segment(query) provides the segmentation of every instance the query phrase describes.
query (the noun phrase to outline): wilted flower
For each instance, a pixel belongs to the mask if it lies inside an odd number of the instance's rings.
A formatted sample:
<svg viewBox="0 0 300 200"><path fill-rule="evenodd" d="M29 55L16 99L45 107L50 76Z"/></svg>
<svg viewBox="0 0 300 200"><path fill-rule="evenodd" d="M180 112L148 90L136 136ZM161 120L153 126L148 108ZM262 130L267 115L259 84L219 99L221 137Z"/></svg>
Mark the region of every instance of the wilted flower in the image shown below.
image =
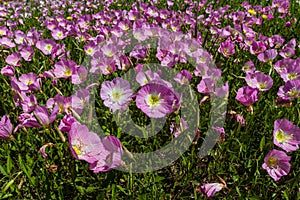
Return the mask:
<svg viewBox="0 0 300 200"><path fill-rule="evenodd" d="M274 144L288 152L297 150L299 148L298 144L300 144L300 129L295 125L289 121L285 119L279 119L274 122L274 132L273 130L274 141L273 139Z"/></svg>
<svg viewBox="0 0 300 200"><path fill-rule="evenodd" d="M41 154L44 159L46 159L48 156L46 152L46 147L50 147L55 145L52 143L48 143L44 144L39 150L38 153Z"/></svg>
<svg viewBox="0 0 300 200"><path fill-rule="evenodd" d="M172 122L170 128L171 133L173 133L174 137L177 137L188 128L187 122L182 118L180 118L180 122L177 126L175 130L174 131L175 126L175 122Z"/></svg>
<svg viewBox="0 0 300 200"><path fill-rule="evenodd" d="M22 126L29 127L38 127L47 126L55 120L57 116L58 110L58 109L56 106L52 111L50 115L48 109L44 106L39 106L35 108L35 110L30 115L23 120L21 122ZM26 114L25 112L24 114Z"/></svg>
<svg viewBox="0 0 300 200"><path fill-rule="evenodd" d="M290 165L289 160L290 162L291 157L286 154L285 152L274 149L270 151L264 159L264 164L263 162L262 166L269 174L275 181L278 181L281 177L286 175L289 173L290 169Z"/></svg>
<svg viewBox="0 0 300 200"><path fill-rule="evenodd" d="M224 184L218 183L207 183L201 186L201 188L202 193L203 193L209 198L213 196L218 192L224 188L225 186Z"/></svg>

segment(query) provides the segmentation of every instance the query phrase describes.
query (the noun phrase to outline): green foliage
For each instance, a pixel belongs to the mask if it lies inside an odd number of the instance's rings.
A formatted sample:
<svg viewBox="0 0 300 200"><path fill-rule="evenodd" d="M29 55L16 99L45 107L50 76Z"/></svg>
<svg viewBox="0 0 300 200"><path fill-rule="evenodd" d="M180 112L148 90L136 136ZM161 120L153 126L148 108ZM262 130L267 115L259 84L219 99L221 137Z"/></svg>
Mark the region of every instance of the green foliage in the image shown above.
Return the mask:
<svg viewBox="0 0 300 200"><path fill-rule="evenodd" d="M88 163L76 160L71 154L68 142L63 142L53 124L47 129L21 129L14 136L16 140L10 141L4 140L0 142L0 199L187 199L191 198L200 199L206 198L197 190L198 186L206 182L219 182L217 176L222 177L227 184L228 189L224 189L215 195L215 199L247 199L251 200L262 199L299 199L300 157L299 151L293 153L291 164L291 173L275 183L262 168L263 159L269 150L274 149L272 132L274 120L285 118L300 126L299 118L300 114L299 103L295 101L293 107L275 107L275 99L278 88L284 83L278 75L273 73L274 87L263 94L259 101L253 105L254 114L250 114L235 98L238 88L246 84L244 80L236 77L244 76L241 70L242 65L250 59L256 60L250 53L237 53L229 59L216 55L215 48L208 48L218 61L223 72L224 81L228 81L230 89L228 107L228 111L233 110L243 115L246 121L246 126L244 127L228 118L225 125L226 136L224 142L218 142L211 154L201 160L196 156L199 150L209 123L209 115L210 103L206 102L200 107L201 137L197 143L192 145L186 153L171 165L158 171L141 174L127 173L115 170L104 173L93 174L88 168ZM127 135L118 128L114 119L107 108L103 104L97 92L95 106L98 120L105 134L117 136L130 151L139 152L151 151L159 148L164 144L172 139L168 130L170 124L166 124L164 130L149 140L137 139ZM8 113L15 128L18 124L17 118L21 113L21 109L15 108L12 93L9 84L9 78L0 74L0 117ZM269 22L255 30L268 36L275 34L280 34L288 41L294 37L300 42L300 27L298 22L290 28L284 27L285 20L277 18L276 24ZM72 86L69 81L59 80L55 90L50 80L43 81L42 88L43 93L36 93L39 103L45 105L48 98L55 97L58 88L66 96L72 95ZM21 67L17 69L16 76L33 71L37 73L54 68L53 64L40 52L36 51L32 62L23 62ZM71 58L78 63L82 63L84 59L83 44L69 37L62 41L70 52ZM137 109L132 109L134 120L137 124L146 124L150 121L142 113L138 113ZM47 147L48 157L46 161L38 152L42 145L49 142L54 143L53 147ZM36 18L27 18L21 30L26 31L37 24ZM291 1L291 15L299 20L299 11L300 7L295 1ZM259 70L268 73L271 66L256 61L255 64ZM129 9L133 1L126 1L122 6L115 4L111 6L117 9ZM208 33L204 47L212 47L216 41L212 41ZM237 9L242 1L237 0L230 2L232 9ZM1 66L5 66L5 57L10 54L1 52L0 61ZM199 80L193 79L191 85L195 90ZM220 1L219 6L225 5L229 1ZM200 25L198 30L209 31ZM175 10L185 9L175 5ZM295 53L299 57L300 53L298 48ZM105 78L110 81L115 75ZM161 7L165 6L166 1L162 1ZM36 16L40 16L40 12L35 12ZM199 100L204 95L198 95ZM261 2L265 5L268 1ZM189 71L194 70L189 66ZM257 1L248 3L260 3Z"/></svg>

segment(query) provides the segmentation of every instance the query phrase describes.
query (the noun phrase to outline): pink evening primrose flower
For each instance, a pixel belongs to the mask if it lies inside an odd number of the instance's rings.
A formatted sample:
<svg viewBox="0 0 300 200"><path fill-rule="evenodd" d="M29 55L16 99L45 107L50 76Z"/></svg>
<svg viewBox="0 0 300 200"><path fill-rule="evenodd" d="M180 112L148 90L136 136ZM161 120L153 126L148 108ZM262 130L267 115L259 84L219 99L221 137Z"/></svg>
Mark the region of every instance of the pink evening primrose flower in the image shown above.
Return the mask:
<svg viewBox="0 0 300 200"><path fill-rule="evenodd" d="M101 153L101 149L103 149L104 148L102 142L101 144L101 140L97 134L88 130L87 126L81 124L77 122L76 122L74 123L73 123L70 130L68 134L69 142L72 155L77 159L82 160L84 160L89 163L93 163L97 161L96 156Z"/></svg>
<svg viewBox="0 0 300 200"><path fill-rule="evenodd" d="M261 91L266 91L270 89L272 87L273 83L273 78L272 80L271 76L265 74L259 71L257 71L253 73L248 73L245 79L247 83L250 87L259 89Z"/></svg>
<svg viewBox="0 0 300 200"><path fill-rule="evenodd" d="M173 90L166 86L159 83L151 83L144 85L138 92L136 98L136 103L137 107L143 111L147 116L155 118L161 118L168 114L172 113L173 112L179 108L180 103L180 99L179 95L174 92Z"/></svg>
<svg viewBox="0 0 300 200"><path fill-rule="evenodd" d="M6 115L4 115L1 120L0 123L0 139L4 139L9 138L11 137L12 129L12 124L8 116Z"/></svg>
<svg viewBox="0 0 300 200"><path fill-rule="evenodd" d="M224 184L218 183L207 183L201 186L201 192L207 196L209 198L213 196L218 192L224 188L225 186Z"/></svg>
<svg viewBox="0 0 300 200"><path fill-rule="evenodd" d="M254 102L258 101L259 95L259 90L257 88L253 88L249 86L245 86L240 88L239 89L237 93L236 98L236 99L243 104L243 105L248 106L252 105Z"/></svg>
<svg viewBox="0 0 300 200"><path fill-rule="evenodd" d="M77 66L75 62L71 60L61 60L55 64L55 67L53 72L56 77L59 78L66 78L64 79L71 77L76 71Z"/></svg>
<svg viewBox="0 0 300 200"><path fill-rule="evenodd" d="M49 39L43 39L45 40L41 40L36 43L36 47L43 52L44 55L49 55L56 51L56 50L58 46L53 40Z"/></svg>
<svg viewBox="0 0 300 200"><path fill-rule="evenodd" d="M121 143L119 139L113 136L106 136L106 137L102 139L102 148L100 148L101 153L96 156L97 161L91 163L89 169L93 171L95 173L101 172L105 172L117 167L121 164L122 160L122 147Z"/></svg>
<svg viewBox="0 0 300 200"><path fill-rule="evenodd" d="M183 70L177 74L174 78L175 81L182 85L188 84L192 78L192 76L190 72L186 70Z"/></svg>
<svg viewBox="0 0 300 200"><path fill-rule="evenodd" d="M21 58L21 54L17 52L12 53L11 55L7 56L7 58L5 60L8 65L15 66L20 66L21 64L20 62Z"/></svg>
<svg viewBox="0 0 300 200"><path fill-rule="evenodd" d="M111 81L107 81L103 82L101 87L100 94L101 98L104 102L104 105L110 108L113 112L117 110L119 110L124 111L132 99L133 92L130 87L130 83L128 81L121 78L116 78Z"/></svg>
<svg viewBox="0 0 300 200"><path fill-rule="evenodd" d="M294 151L298 149L299 148L298 144L300 144L300 129L295 125L291 122L285 119L279 119L274 122L274 132L273 130L274 141L273 139L274 144L288 152Z"/></svg>
<svg viewBox="0 0 300 200"><path fill-rule="evenodd" d="M291 157L286 154L285 152L274 149L270 151L264 159L264 164L263 162L262 166L275 181L277 181L282 178L281 177L286 175L289 173L290 169L290 165L289 160L290 162Z"/></svg>

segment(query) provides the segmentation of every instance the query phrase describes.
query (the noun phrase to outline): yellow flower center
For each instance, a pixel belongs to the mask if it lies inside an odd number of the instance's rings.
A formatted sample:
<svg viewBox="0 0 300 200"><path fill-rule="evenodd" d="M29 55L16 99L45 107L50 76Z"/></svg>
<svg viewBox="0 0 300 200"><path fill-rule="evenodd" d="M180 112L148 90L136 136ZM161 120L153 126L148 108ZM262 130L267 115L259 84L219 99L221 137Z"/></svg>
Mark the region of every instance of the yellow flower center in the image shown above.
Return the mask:
<svg viewBox="0 0 300 200"><path fill-rule="evenodd" d="M147 100L148 105L150 105L152 107L157 106L159 104L161 99L160 100L160 95L156 95L150 94L148 98L148 102Z"/></svg>
<svg viewBox="0 0 300 200"><path fill-rule="evenodd" d="M267 19L269 17L267 15L263 14L262 17L263 19Z"/></svg>
<svg viewBox="0 0 300 200"><path fill-rule="evenodd" d="M93 52L93 49L92 48L88 48L87 52L90 56Z"/></svg>
<svg viewBox="0 0 300 200"><path fill-rule="evenodd" d="M29 79L27 82L27 85L29 85L33 84L33 81Z"/></svg>
<svg viewBox="0 0 300 200"><path fill-rule="evenodd" d="M272 168L277 166L278 164L278 159L273 157L269 157L266 164L269 165L267 166Z"/></svg>
<svg viewBox="0 0 300 200"><path fill-rule="evenodd" d="M121 97L122 95L120 91L114 91L112 94L112 99L114 102L118 101Z"/></svg>
<svg viewBox="0 0 300 200"><path fill-rule="evenodd" d="M47 51L51 51L53 47L52 45L48 44L45 46L45 48Z"/></svg>
<svg viewBox="0 0 300 200"><path fill-rule="evenodd" d="M58 32L57 35L58 37L62 37L63 35L63 33L62 32Z"/></svg>
<svg viewBox="0 0 300 200"><path fill-rule="evenodd" d="M65 69L64 75L67 76L71 76L72 75L72 71L68 69Z"/></svg>
<svg viewBox="0 0 300 200"><path fill-rule="evenodd" d="M72 147L74 150L76 154L76 155L80 156L82 153L80 148L75 145L72 145Z"/></svg>
<svg viewBox="0 0 300 200"><path fill-rule="evenodd" d="M259 82L258 85L259 88L262 89L266 89L267 85L266 83Z"/></svg>
<svg viewBox="0 0 300 200"><path fill-rule="evenodd" d="M293 88L288 92L287 93L290 97L295 98L299 95L300 92L294 88Z"/></svg>
<svg viewBox="0 0 300 200"><path fill-rule="evenodd" d="M296 79L297 78L297 74L295 73L291 73L288 75L288 79L291 80Z"/></svg>
<svg viewBox="0 0 300 200"><path fill-rule="evenodd" d="M225 48L223 52L224 52L225 55L228 55L229 53L229 49L227 49Z"/></svg>
<svg viewBox="0 0 300 200"><path fill-rule="evenodd" d="M293 137L293 135L286 135L282 130L278 130L275 135L276 138L279 143L284 143L285 142Z"/></svg>

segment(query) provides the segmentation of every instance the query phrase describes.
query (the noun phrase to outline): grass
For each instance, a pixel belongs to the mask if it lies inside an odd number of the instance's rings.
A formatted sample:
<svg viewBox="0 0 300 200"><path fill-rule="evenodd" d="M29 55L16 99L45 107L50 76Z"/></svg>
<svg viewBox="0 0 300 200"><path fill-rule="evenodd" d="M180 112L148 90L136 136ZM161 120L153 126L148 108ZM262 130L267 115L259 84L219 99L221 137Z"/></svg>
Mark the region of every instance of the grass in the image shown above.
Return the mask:
<svg viewBox="0 0 300 200"><path fill-rule="evenodd" d="M299 103L295 100L292 107L275 106L276 95L279 87L284 84L278 74L272 73L274 84L272 89L262 94L260 100L253 105L253 114L248 113L244 106L235 100L237 89L247 84L244 80L236 77L244 76L241 69L244 63L250 59L254 61L258 70L268 73L270 68L267 64L261 64L250 52L238 52L228 59L216 54L217 48L213 47L210 52L214 55L223 72L223 81L228 81L230 89L227 110L233 110L243 115L247 125L244 127L230 119L229 113L224 127L226 133L225 140L217 144L208 156L201 159L197 156L209 124L209 111L211 107L210 103L206 102L200 107L200 132L201 136L197 144L192 144L184 154L170 165L157 171L144 173L131 173L114 170L104 173L95 174L88 169L88 163L77 160L71 155L68 142L63 142L56 129L57 124L53 124L47 129L30 128L18 131L13 141L0 140L0 199L191 199L206 199L199 191L199 186L206 182L219 182L218 176L224 179L228 188L216 194L215 198L228 200L235 199L283 199L287 200L300 199L299 186L300 173L299 168L299 150L288 154L292 156L290 173L277 182L273 181L261 166L265 155L275 147L273 143L273 125L275 120L283 118L287 119L299 126ZM128 149L135 152L142 152L155 150L172 140L168 128L169 124L156 136L148 140L129 136L117 127L115 119L105 107L97 92L95 106L96 118L106 135L116 135ZM18 117L22 112L22 108L16 108L13 101L13 93L10 87L8 78L0 74L0 116L8 114L14 126L18 125ZM267 36L279 34L288 41L293 38L300 42L299 34L300 30L299 22L291 28L284 27L285 19L276 18L276 24L268 23L254 30ZM33 61L29 62L22 62L22 67L18 68L16 74L19 76L24 73L49 70L53 65L47 57L36 49ZM70 58L78 63L82 63L86 56L83 51L84 43L69 37L62 41L70 52ZM36 92L37 99L40 105L45 105L49 97L54 97L57 93L50 80L44 80L42 86L43 93ZM36 10L31 18L24 19L24 26L18 28L27 32L31 27L35 26L39 29L43 29L34 17L42 14ZM133 103L131 115L138 124L145 125L150 121L144 115L135 108ZM59 79L57 87L66 96L71 95L73 90L70 82ZM44 159L37 152L42 145L50 142L56 145L47 148L48 158ZM291 0L291 16L299 19L299 4ZM232 10L238 9L242 1L237 0L230 3ZM11 53L2 52L0 56L1 66L5 66L5 57ZM130 9L131 0L121 6L112 5L119 9ZM205 47L211 47L213 42L208 34ZM195 90L200 79L192 79L191 85ZM109 80L119 75L115 74L103 78L99 81ZM50 32L44 31L43 38L51 38ZM225 5L228 1L221 1L213 7ZM295 58L299 57L300 53L297 47ZM269 1L262 1L263 5L270 5ZM249 1L249 3L259 5L257 1ZM14 48L9 51L14 52L18 50ZM231 24L224 20L223 24ZM199 94L198 100L204 96Z"/></svg>

